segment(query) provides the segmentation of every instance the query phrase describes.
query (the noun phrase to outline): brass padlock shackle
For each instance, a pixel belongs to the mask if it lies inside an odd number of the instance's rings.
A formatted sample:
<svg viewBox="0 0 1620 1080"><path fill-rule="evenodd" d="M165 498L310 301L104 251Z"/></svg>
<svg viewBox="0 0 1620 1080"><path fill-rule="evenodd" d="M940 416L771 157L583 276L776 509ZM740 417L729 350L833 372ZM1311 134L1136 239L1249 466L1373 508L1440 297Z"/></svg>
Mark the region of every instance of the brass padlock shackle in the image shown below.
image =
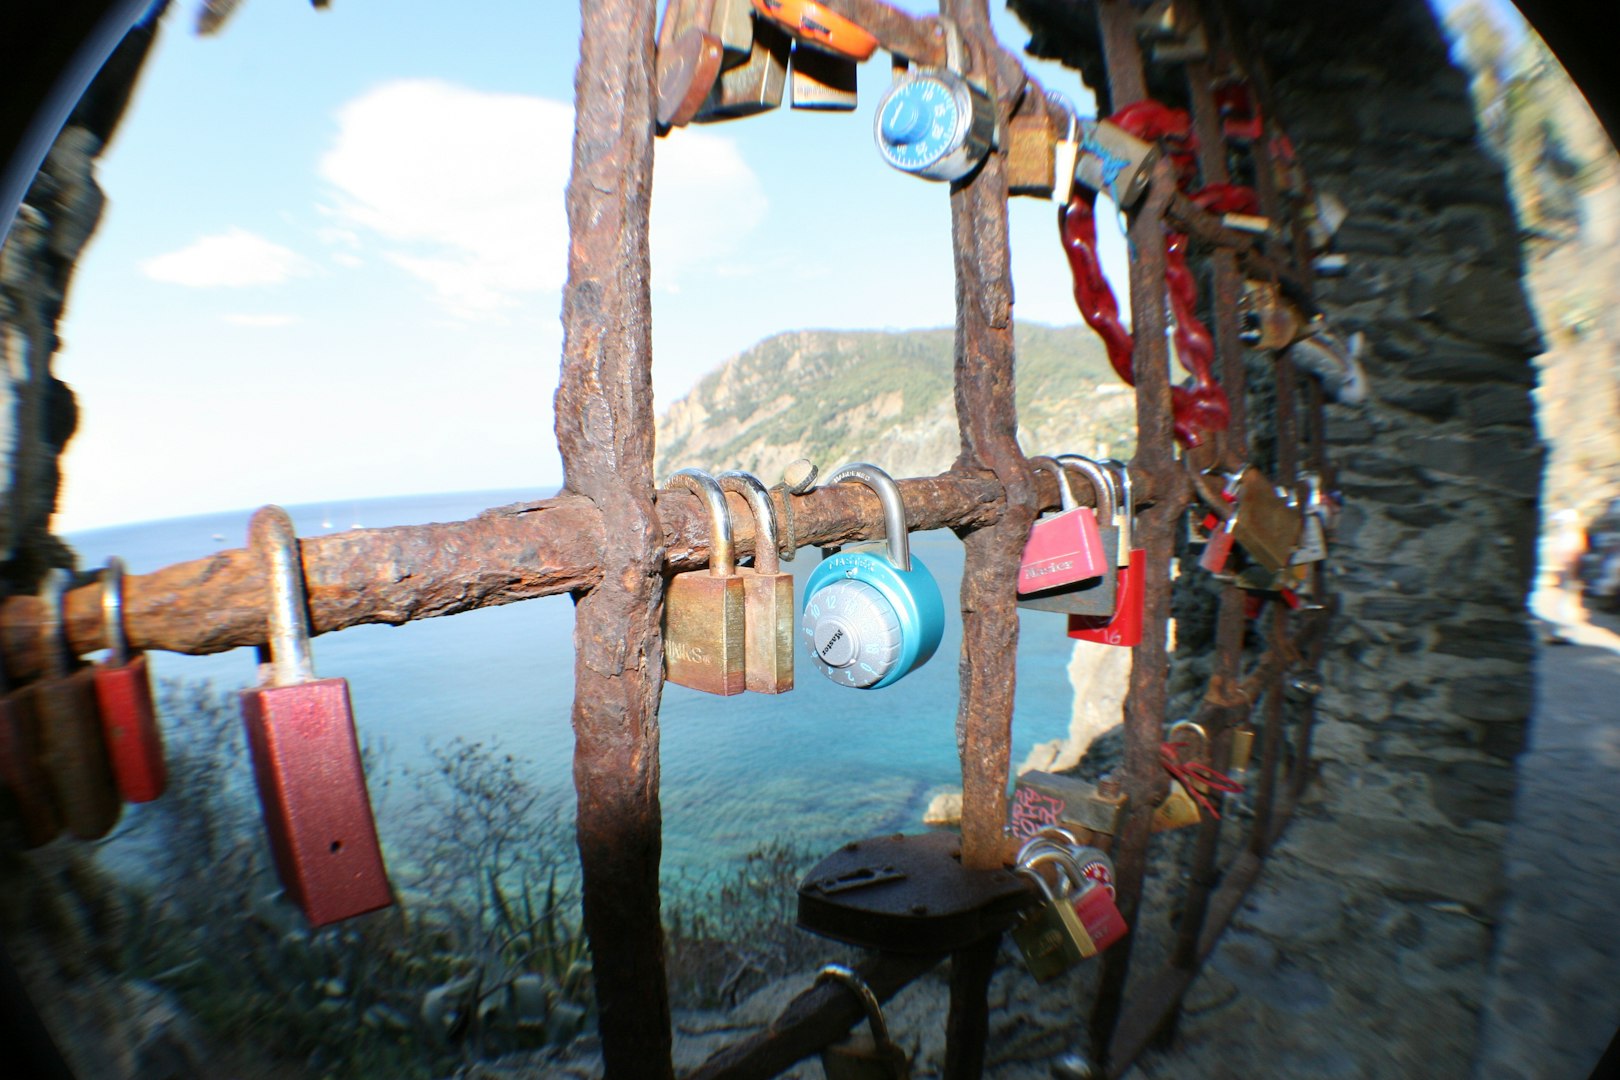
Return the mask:
<svg viewBox="0 0 1620 1080"><path fill-rule="evenodd" d="M1067 469L1052 457L1041 455L1026 458L1033 470L1049 472L1057 478L1060 490L1061 511L1065 512L1077 508L1078 504Z"/></svg>
<svg viewBox="0 0 1620 1080"><path fill-rule="evenodd" d="M775 508L768 489L758 477L746 471L729 470L719 474L717 479L723 491L735 491L743 495L749 505L755 525L754 564L755 571L766 574L780 574L780 556L779 533Z"/></svg>
<svg viewBox="0 0 1620 1080"><path fill-rule="evenodd" d="M1082 455L1069 453L1057 455L1056 460L1065 465L1072 465L1086 475L1091 482L1096 494L1098 516L1104 516L1103 503L1107 504L1106 517L1110 521L1119 514L1115 494L1115 483L1109 471L1092 459Z"/></svg>
<svg viewBox="0 0 1620 1080"><path fill-rule="evenodd" d="M827 481L829 485L849 480L864 484L877 494L883 508L890 563L902 571L911 571L911 564L905 508L898 485L886 471L870 463L856 462L843 466L830 475Z"/></svg>
<svg viewBox="0 0 1620 1080"><path fill-rule="evenodd" d="M128 662L130 651L123 616L123 584L126 564L118 556L110 556L100 576L102 595L103 632L110 654L110 661L115 666L122 666Z"/></svg>
<svg viewBox="0 0 1620 1080"><path fill-rule="evenodd" d="M64 612L64 595L71 582L71 573L64 568L50 568L42 579L38 597L42 605L41 638L46 659L46 676L53 679L64 678L70 674L72 654L63 632Z"/></svg>
<svg viewBox="0 0 1620 1080"><path fill-rule="evenodd" d="M728 508L720 482L710 474L697 468L684 468L669 476L665 488L683 488L698 496L705 504L710 517L710 550L709 563L710 575L716 577L729 577L735 574L732 533Z"/></svg>
<svg viewBox="0 0 1620 1080"><path fill-rule="evenodd" d="M853 969L846 965L833 963L823 966L816 976L816 984L831 981L838 982L857 997L866 1015L876 1046L881 1047L893 1045L880 1003L871 988Z"/></svg>
<svg viewBox="0 0 1620 1080"><path fill-rule="evenodd" d="M259 558L266 576L267 592L268 647L270 654L270 687L286 686L316 681L306 613L307 603L299 544L291 518L283 508L268 504L255 512L249 524L249 547Z"/></svg>

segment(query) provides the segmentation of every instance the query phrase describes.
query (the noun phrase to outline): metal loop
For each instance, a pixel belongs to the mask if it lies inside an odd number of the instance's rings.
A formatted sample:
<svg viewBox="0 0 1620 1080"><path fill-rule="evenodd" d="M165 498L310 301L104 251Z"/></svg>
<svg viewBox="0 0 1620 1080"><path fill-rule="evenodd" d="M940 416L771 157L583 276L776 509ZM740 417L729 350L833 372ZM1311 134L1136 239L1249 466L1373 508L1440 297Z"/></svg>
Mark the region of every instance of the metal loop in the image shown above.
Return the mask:
<svg viewBox="0 0 1620 1080"><path fill-rule="evenodd" d="M684 468L673 474L666 483L666 488L682 487L697 495L705 504L710 516L710 550L709 567L712 576L732 576L735 568L729 513L723 491L718 481L711 474L695 468Z"/></svg>
<svg viewBox="0 0 1620 1080"><path fill-rule="evenodd" d="M101 576L103 623L103 634L110 652L110 662L115 666L123 666L129 661L129 648L123 617L123 586L125 565L119 557L113 556L108 559Z"/></svg>
<svg viewBox="0 0 1620 1080"><path fill-rule="evenodd" d="M1058 480L1060 491L1061 511L1068 511L1079 507L1067 470L1053 458L1043 455L1028 457L1028 461L1033 470L1051 472Z"/></svg>
<svg viewBox="0 0 1620 1080"><path fill-rule="evenodd" d="M1060 454L1055 457L1060 462L1066 465L1073 465L1089 478L1096 494L1096 507L1099 517L1104 517L1109 524L1117 515L1114 481L1107 470L1088 457L1076 454Z"/></svg>
<svg viewBox="0 0 1620 1080"><path fill-rule="evenodd" d="M890 560L899 570L906 571L911 569L908 534L904 504L898 485L886 471L870 463L856 462L841 467L828 478L829 485L852 480L871 488L878 496L883 507Z"/></svg>
<svg viewBox="0 0 1620 1080"><path fill-rule="evenodd" d="M776 574L780 572L780 551L777 518L769 491L758 477L745 471L729 470L719 474L718 480L723 490L736 491L744 496L749 505L755 523L754 568L761 573Z"/></svg>
<svg viewBox="0 0 1620 1080"><path fill-rule="evenodd" d="M64 594L71 580L70 572L61 568L53 568L47 571L41 583L39 596L43 609L41 625L41 638L46 659L46 671L50 678L63 678L69 674L70 669L68 645L63 633L64 613Z"/></svg>
<svg viewBox="0 0 1620 1080"><path fill-rule="evenodd" d="M270 686L287 686L315 680L306 609L307 603L299 544L290 516L280 506L268 505L255 512L249 525L249 546L258 556L265 574L268 603L268 641L271 660Z"/></svg>
<svg viewBox="0 0 1620 1080"><path fill-rule="evenodd" d="M1071 887L1064 890L1062 895L1066 897L1073 893L1078 893L1085 888L1085 880L1074 854L1067 849L1052 842L1051 846L1041 848L1032 853L1022 866L1040 877L1034 868L1047 863L1056 863Z"/></svg>
<svg viewBox="0 0 1620 1080"><path fill-rule="evenodd" d="M891 1045L890 1036L880 1003L869 985L849 966L841 964L827 964L817 973L816 984L831 981L838 982L857 997L866 1015L876 1046L883 1047Z"/></svg>

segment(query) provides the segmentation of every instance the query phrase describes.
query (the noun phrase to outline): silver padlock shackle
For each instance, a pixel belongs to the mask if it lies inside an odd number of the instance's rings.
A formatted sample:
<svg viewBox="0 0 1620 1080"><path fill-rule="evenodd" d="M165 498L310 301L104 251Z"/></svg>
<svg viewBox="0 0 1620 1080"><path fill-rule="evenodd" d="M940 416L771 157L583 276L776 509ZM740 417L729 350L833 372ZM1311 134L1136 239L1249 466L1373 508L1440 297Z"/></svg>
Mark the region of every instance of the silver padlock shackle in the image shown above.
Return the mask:
<svg viewBox="0 0 1620 1080"><path fill-rule="evenodd" d="M1038 455L1026 459L1033 470L1049 472L1057 478L1060 490L1061 510L1064 512L1078 508L1078 504L1068 472L1060 463L1048 456Z"/></svg>
<svg viewBox="0 0 1620 1080"><path fill-rule="evenodd" d="M883 508L890 561L901 571L910 571L911 565L905 508L898 485L886 471L869 463L857 462L845 465L830 475L827 481L829 485L849 480L858 482L872 489L878 496Z"/></svg>
<svg viewBox="0 0 1620 1080"><path fill-rule="evenodd" d="M1061 896L1053 891L1053 887L1044 876L1027 864L1018 864L1013 867L1013 873L1034 881L1042 894L1047 901L1055 903L1069 894L1065 891Z"/></svg>
<svg viewBox="0 0 1620 1080"><path fill-rule="evenodd" d="M756 475L740 470L729 470L719 474L717 479L722 489L741 493L749 505L755 525L754 568L760 573L775 574L780 572L779 533L775 507L767 488Z"/></svg>
<svg viewBox="0 0 1620 1080"><path fill-rule="evenodd" d="M1054 844L1061 843L1077 848L1085 846L1069 828L1059 825L1048 825L1026 840L1018 850L1014 862L1021 862L1027 853L1037 848L1044 843Z"/></svg>
<svg viewBox="0 0 1620 1080"><path fill-rule="evenodd" d="M1085 879L1074 853L1057 844L1053 843L1034 852L1019 866L1027 872L1045 881L1035 868L1043 864L1055 862L1071 887L1063 891L1064 897L1079 893L1085 889Z"/></svg>
<svg viewBox="0 0 1620 1080"><path fill-rule="evenodd" d="M268 505L255 512L249 524L249 548L259 556L266 577L268 601L268 643L271 660L270 686L285 686L314 681L315 677L306 612L307 603L299 544L290 516L280 506Z"/></svg>
<svg viewBox="0 0 1620 1080"><path fill-rule="evenodd" d="M1088 477L1096 494L1098 515L1103 514L1103 504L1106 500L1107 510L1106 516L1111 522L1118 512L1115 483L1109 471L1090 458L1073 453L1056 455L1056 460L1066 465L1073 465Z"/></svg>
<svg viewBox="0 0 1620 1080"><path fill-rule="evenodd" d="M735 568L729 512L721 485L711 474L695 468L684 468L672 474L666 482L666 488L684 488L697 496L705 503L710 519L709 543L710 547L709 567L711 576L722 577L734 575Z"/></svg>
<svg viewBox="0 0 1620 1080"><path fill-rule="evenodd" d="M100 577L102 592L103 634L110 652L110 660L113 666L122 666L127 663L129 656L129 646L123 618L123 585L125 566L122 559L116 556L110 556Z"/></svg>
<svg viewBox="0 0 1620 1080"><path fill-rule="evenodd" d="M52 678L61 678L69 675L71 654L63 632L63 613L64 595L71 580L70 572L60 567L47 570L42 580L38 597L43 607L40 628L48 675Z"/></svg>
<svg viewBox="0 0 1620 1080"><path fill-rule="evenodd" d="M875 1046L882 1047L893 1045L880 1003L869 985L849 966L835 963L826 965L817 973L816 984L829 981L838 982L857 997L865 1013L873 1035Z"/></svg>

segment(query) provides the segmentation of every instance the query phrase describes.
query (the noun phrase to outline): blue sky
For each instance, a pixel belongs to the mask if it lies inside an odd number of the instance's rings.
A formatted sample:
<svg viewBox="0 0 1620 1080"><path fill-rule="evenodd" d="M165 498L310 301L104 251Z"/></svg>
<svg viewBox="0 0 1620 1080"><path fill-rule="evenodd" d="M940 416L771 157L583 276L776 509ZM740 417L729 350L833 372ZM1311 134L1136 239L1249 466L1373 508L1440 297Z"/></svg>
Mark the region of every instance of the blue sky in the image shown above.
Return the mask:
<svg viewBox="0 0 1620 1080"><path fill-rule="evenodd" d="M57 373L79 394L82 427L67 451L58 527L69 530L272 502L303 503L432 491L554 485L560 480L551 409L561 345L559 311L566 239L562 198L569 162L578 8L568 2L339 0L320 13L292 0L247 0L222 36L200 40L189 31L195 3L178 0L127 121L100 168L111 205L74 284ZM809 327L909 328L948 325L953 319L947 188L889 170L871 144L872 109L889 76L880 58L861 67L860 108L854 115L790 111L678 131L659 143L653 231L655 386L661 410L724 359L776 331ZM1047 323L1077 322L1051 202L1012 200L1017 316ZM1045 83L1091 108L1075 73L1032 64ZM1010 15L997 11L997 33L1018 52L1028 36Z"/></svg>

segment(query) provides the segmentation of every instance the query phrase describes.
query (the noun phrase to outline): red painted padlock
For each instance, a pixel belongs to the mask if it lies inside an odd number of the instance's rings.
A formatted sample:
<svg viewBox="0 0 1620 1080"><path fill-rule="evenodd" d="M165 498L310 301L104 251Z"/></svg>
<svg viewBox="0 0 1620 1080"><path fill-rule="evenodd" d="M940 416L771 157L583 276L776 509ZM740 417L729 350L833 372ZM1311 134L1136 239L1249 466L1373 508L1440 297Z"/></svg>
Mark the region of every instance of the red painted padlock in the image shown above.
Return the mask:
<svg viewBox="0 0 1620 1080"><path fill-rule="evenodd" d="M79 664L64 635L63 598L71 577L65 569L52 569L45 575L40 594L42 608L41 639L48 674L25 688L38 721L39 757L53 800L67 830L79 839L92 840L108 835L121 814L122 807L104 742L95 687L93 666Z"/></svg>
<svg viewBox="0 0 1620 1080"><path fill-rule="evenodd" d="M268 505L255 513L250 526L250 546L260 559L266 575L269 604L269 663L261 663L261 685L240 695L260 800L277 873L286 891L315 927L388 906L392 898L369 801L346 679L315 679L305 614L306 600L298 543L291 520L282 508Z"/></svg>
<svg viewBox="0 0 1620 1080"><path fill-rule="evenodd" d="M1122 647L1133 647L1141 641L1145 595L1146 551L1132 547L1132 533L1134 522L1134 498L1128 464L1112 459L1102 459L1101 463L1119 478L1120 494L1117 504L1122 510L1119 520L1122 561L1117 573L1115 609L1111 616L1070 615L1067 635L1071 638Z"/></svg>
<svg viewBox="0 0 1620 1080"><path fill-rule="evenodd" d="M37 847L48 843L60 833L62 824L40 761L38 718L32 706L32 696L24 690L10 692L0 663L0 730L0 785L6 792L20 825L22 844L27 847Z"/></svg>
<svg viewBox="0 0 1620 1080"><path fill-rule="evenodd" d="M108 755L120 794L126 802L136 803L154 800L164 792L167 777L160 731L157 722L145 653L130 654L123 621L123 590L124 564L116 557L109 559L101 579L105 638L109 649L108 658L94 669L95 687Z"/></svg>
<svg viewBox="0 0 1620 1080"><path fill-rule="evenodd" d="M1056 588L1110 573L1094 508L1079 505L1071 486L1067 470L1050 457L1037 456L1028 459L1032 468L1053 474L1058 479L1061 501L1060 513L1037 520L1032 526L1021 560L1017 590L1022 595Z"/></svg>

